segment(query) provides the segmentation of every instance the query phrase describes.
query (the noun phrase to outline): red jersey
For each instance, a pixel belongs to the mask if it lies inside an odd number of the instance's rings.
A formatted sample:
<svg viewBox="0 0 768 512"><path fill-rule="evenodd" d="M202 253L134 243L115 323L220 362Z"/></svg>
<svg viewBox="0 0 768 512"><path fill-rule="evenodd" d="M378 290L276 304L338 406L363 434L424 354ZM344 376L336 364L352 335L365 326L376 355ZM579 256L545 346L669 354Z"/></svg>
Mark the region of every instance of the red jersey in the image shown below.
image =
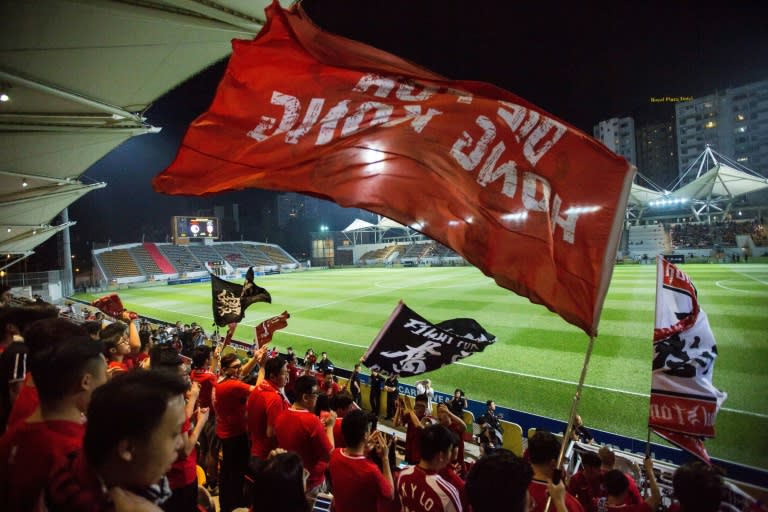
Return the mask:
<svg viewBox="0 0 768 512"><path fill-rule="evenodd" d="M23 422L33 414L39 405L39 398L37 390L35 386L29 384L30 375L28 372L25 381L16 400L13 404L7 424L7 430L9 430L14 426Z"/></svg>
<svg viewBox="0 0 768 512"><path fill-rule="evenodd" d="M412 416L408 413L405 417L405 423L407 427L405 451L405 459L409 464L414 465L418 464L421 460L419 444L421 435L423 428L413 423ZM436 420L430 416L425 416L422 420L423 423L425 417L435 423Z"/></svg>
<svg viewBox="0 0 768 512"><path fill-rule="evenodd" d="M324 379L320 384L320 392L328 396L333 396L339 393L340 389L339 385L335 382L327 383Z"/></svg>
<svg viewBox="0 0 768 512"><path fill-rule="evenodd" d="M417 466L411 466L402 470L397 480L396 491L402 507L404 511L457 512L462 512L461 500L457 489L436 473L425 470Z"/></svg>
<svg viewBox="0 0 768 512"><path fill-rule="evenodd" d="M122 372L126 372L130 370L128 363L124 361L109 361L108 363L107 370L110 375L116 374Z"/></svg>
<svg viewBox="0 0 768 512"><path fill-rule="evenodd" d="M548 497L547 482L534 479L529 486L529 492L531 497L535 504L532 512L543 512ZM565 500L566 507L569 512L585 512L584 509L580 503L574 496L567 492L566 491ZM554 506L550 505L550 510L554 510Z"/></svg>
<svg viewBox="0 0 768 512"><path fill-rule="evenodd" d="M585 510L591 510L595 499L599 498L606 495L606 491L603 482L602 475L599 475L591 481L587 479L586 474L581 470L572 476L568 484L568 491L579 500Z"/></svg>
<svg viewBox="0 0 768 512"><path fill-rule="evenodd" d="M269 425L274 431L276 419L284 410L288 409L290 405L278 388L268 380L265 380L251 392L247 402L247 414L248 430L251 442L251 455L258 457L262 460L266 460L271 450L277 447L276 437L269 438L266 433Z"/></svg>
<svg viewBox="0 0 768 512"><path fill-rule="evenodd" d="M196 449L194 449L187 455L181 453L176 461L172 465L167 475L170 488L173 490L182 488L192 484L197 481L196 466L197 458ZM188 417L184 423L181 430L182 434L191 432L191 424Z"/></svg>
<svg viewBox="0 0 768 512"><path fill-rule="evenodd" d="M215 388L215 394L213 399L213 403L216 415L216 435L221 439L225 439L238 436L247 432L246 412L246 403L252 387L237 379L227 379L217 384Z"/></svg>
<svg viewBox="0 0 768 512"><path fill-rule="evenodd" d="M334 445L335 448L343 448L347 447L343 434L341 427L343 419L344 418L338 417L337 418L333 427Z"/></svg>
<svg viewBox="0 0 768 512"><path fill-rule="evenodd" d="M324 473L333 447L319 418L308 410L289 408L278 416L275 425L278 446L288 451L293 451L300 455L304 466L310 474L307 484L307 489L311 489L322 483L324 479Z"/></svg>
<svg viewBox="0 0 768 512"><path fill-rule="evenodd" d="M5 434L0 440L0 509L7 512L18 511L44 511L43 500L45 487L54 468L66 455L79 449L82 445L85 426L81 423L59 420L37 422L23 422Z"/></svg>
<svg viewBox="0 0 768 512"><path fill-rule="evenodd" d="M114 506L107 494L107 490L102 484L98 476L85 459L83 452L81 450L63 459L61 464L53 471L47 491L47 499L50 511L89 512L109 512L114 510Z"/></svg>
<svg viewBox="0 0 768 512"><path fill-rule="evenodd" d="M454 470L450 465L442 469L438 474L457 489L459 495L463 510L469 510L469 504L465 489L465 483Z"/></svg>
<svg viewBox="0 0 768 512"><path fill-rule="evenodd" d="M351 456L345 453L345 450L337 448L332 452L329 466L334 498L334 508L336 512L376 512L378 501L383 500L389 500L392 495L393 488L384 477L377 465L364 456Z"/></svg>
<svg viewBox="0 0 768 512"><path fill-rule="evenodd" d="M200 392L198 398L198 406L202 408L208 408L212 407L212 394L217 382L217 376L213 373L207 370L199 369L191 370L190 377L191 380L198 383L200 387Z"/></svg>

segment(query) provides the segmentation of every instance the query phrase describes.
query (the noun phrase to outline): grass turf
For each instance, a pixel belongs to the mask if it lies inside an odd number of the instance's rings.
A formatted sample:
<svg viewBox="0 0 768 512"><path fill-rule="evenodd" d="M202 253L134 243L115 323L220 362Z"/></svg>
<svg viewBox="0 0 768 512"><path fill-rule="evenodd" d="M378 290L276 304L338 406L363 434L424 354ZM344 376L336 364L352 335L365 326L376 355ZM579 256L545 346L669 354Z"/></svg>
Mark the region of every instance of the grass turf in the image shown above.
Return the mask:
<svg viewBox="0 0 768 512"><path fill-rule="evenodd" d="M274 304L252 304L234 337L252 341L254 325L287 309L291 314L288 328L277 333L272 341L282 349L290 345L301 355L308 347L327 352L336 365L350 368L364 352L400 299L433 323L456 317L472 317L497 336L497 343L481 353L430 374L436 389L449 393L458 386L465 390L469 398L483 401L490 398L507 407L556 418L566 418L579 376L588 339L585 334L549 311L499 287L473 267L448 268L389 268L318 270L259 278L256 283L270 290ZM764 388L768 369L768 264L687 264L680 267L690 275L699 292L700 303L708 315L720 350L714 373L715 386L730 393L717 419L717 437L706 443L711 456L768 469L768 394ZM644 440L646 433L655 300L655 265L616 266L604 308L579 410L588 426ZM173 322L177 320L212 325L210 284L125 289L118 292L126 306L142 314Z"/></svg>

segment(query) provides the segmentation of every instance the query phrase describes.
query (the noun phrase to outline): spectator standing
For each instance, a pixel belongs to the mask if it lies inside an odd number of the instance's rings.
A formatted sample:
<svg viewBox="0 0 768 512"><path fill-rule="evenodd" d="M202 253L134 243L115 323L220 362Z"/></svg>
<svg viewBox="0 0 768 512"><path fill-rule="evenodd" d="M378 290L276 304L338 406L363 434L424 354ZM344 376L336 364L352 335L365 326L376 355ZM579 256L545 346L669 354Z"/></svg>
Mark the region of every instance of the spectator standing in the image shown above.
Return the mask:
<svg viewBox="0 0 768 512"><path fill-rule="evenodd" d="M371 374L369 378L370 394L369 399L373 415L380 416L380 401L384 380L379 373L377 368L371 368Z"/></svg>
<svg viewBox="0 0 768 512"><path fill-rule="evenodd" d="M455 438L453 434L442 425L432 425L424 429L420 439L420 447L421 459L418 465L408 467L401 471L397 481L396 490L403 511L424 512L462 512L462 507L460 497L457 489L438 474L444 468L450 463L451 454ZM427 507L428 502L431 506Z"/></svg>
<svg viewBox="0 0 768 512"><path fill-rule="evenodd" d="M333 370L324 370L323 373L323 380L320 387L321 393L329 397L334 396L339 393L341 389L339 385L335 382L334 377Z"/></svg>
<svg viewBox="0 0 768 512"><path fill-rule="evenodd" d="M626 501L629 493L629 477L620 470L610 470L604 475L604 479L607 496L596 500L596 509L601 512L655 512L661 502L661 496L658 488L653 469L653 461L648 456L644 461L645 473L652 494L643 502L631 505L626 505Z"/></svg>
<svg viewBox="0 0 768 512"><path fill-rule="evenodd" d="M447 403L448 407L452 414L460 418L463 418L463 411L468 408L468 404L463 390L457 388L454 392L453 398Z"/></svg>
<svg viewBox="0 0 768 512"><path fill-rule="evenodd" d="M386 420L393 420L399 395L399 379L398 381L399 374L396 372L387 377L384 383L384 389L387 393L387 399Z"/></svg>
<svg viewBox="0 0 768 512"><path fill-rule="evenodd" d="M69 337L57 340L54 345L36 351L30 359L31 370L36 376L36 388L41 408L25 421L21 422L7 432L0 440L0 510L7 512L45 511L43 503L44 490L54 466L70 452L75 451L82 446L84 432L83 415L88 407L93 391L107 381L106 364L103 354L103 343L91 340L84 332L78 337Z"/></svg>
<svg viewBox="0 0 768 512"><path fill-rule="evenodd" d="M672 479L673 487L673 497L678 501L668 510L678 512L717 512L720 508L723 490L722 478L715 468L697 461L679 467L675 472Z"/></svg>
<svg viewBox="0 0 768 512"><path fill-rule="evenodd" d="M601 473L604 475L615 467L615 454L608 446L603 446L598 450L598 455L601 460ZM635 505L643 502L640 492L633 477L628 475L629 491L627 495L626 502L627 505Z"/></svg>
<svg viewBox="0 0 768 512"><path fill-rule="evenodd" d="M325 372L330 370L332 372L335 368L334 364L328 357L327 352L321 352L321 358L317 364L317 371L325 373Z"/></svg>
<svg viewBox="0 0 768 512"><path fill-rule="evenodd" d="M237 507L245 505L243 490L245 472L248 470L249 454L246 413L246 402L254 387L242 382L241 375L248 375L258 359L254 356L246 365L242 364L236 354L230 353L221 358L222 375L215 388L213 404L216 415L216 435L220 441L222 449L219 478L221 512L230 512Z"/></svg>
<svg viewBox="0 0 768 512"><path fill-rule="evenodd" d="M353 371L349 379L345 385L345 387L351 394L355 403L360 407L362 406L362 397L361 393L362 389L359 376L361 366L358 362L354 367Z"/></svg>
<svg viewBox="0 0 768 512"><path fill-rule="evenodd" d="M538 430L528 443L528 452L533 472L533 479L529 487L529 492L535 504L534 512L543 512L546 504L549 490L555 471L561 471L556 467L560 449L560 443L554 435L546 431ZM575 497L566 492L564 499L567 512L584 512L583 507Z"/></svg>
<svg viewBox="0 0 768 512"><path fill-rule="evenodd" d="M218 454L220 450L220 444L215 433L216 418L213 408L213 392L218 380L217 375L220 361L219 346L216 346L212 356L210 347L203 345L195 348L192 358L192 370L189 375L191 380L199 385L198 408L208 408L209 412L208 418L199 437L198 459L206 474L206 484L209 489L217 492L218 474Z"/></svg>
<svg viewBox="0 0 768 512"><path fill-rule="evenodd" d="M309 375L304 375L297 380L295 387L296 401L287 409L278 416L275 425L275 430L279 447L288 451L296 452L300 456L304 466L309 472L307 486L310 494L315 495L325 489L325 472L333 447L333 429L337 414L332 410L323 422L312 413L316 405L317 398L320 393L316 378Z"/></svg>
<svg viewBox="0 0 768 512"><path fill-rule="evenodd" d="M466 425L462 419L451 412L446 404L439 404L437 407L437 419L439 423L447 428L456 435L457 439L455 458L451 460L451 465L459 475L464 475L464 463L465 459L464 440L464 434L466 431Z"/></svg>
<svg viewBox="0 0 768 512"><path fill-rule="evenodd" d="M425 395L427 398L427 410L430 414L432 411L432 407L434 394L434 390L431 385L431 379L425 379L416 383L416 395Z"/></svg>
<svg viewBox="0 0 768 512"><path fill-rule="evenodd" d="M130 372L119 375L94 391L87 413L88 420L82 449L66 457L52 475L48 486L46 503L50 512L85 512L113 510L113 503L129 499L133 505L131 510L152 510L151 503L163 503L171 494L164 475L168 472L182 445L181 429L185 419L184 395L187 385L180 377L150 370Z"/></svg>
<svg viewBox="0 0 768 512"><path fill-rule="evenodd" d="M372 432L372 425L376 418L359 410L355 410L347 414L342 421L342 431L346 447L335 449L332 454L329 467L334 499L334 509L338 512L377 512L379 501L392 500L394 486L390 468L387 443L380 432ZM383 464L380 468L365 456L371 451L375 452Z"/></svg>
<svg viewBox="0 0 768 512"><path fill-rule="evenodd" d="M574 418L573 428L571 433L571 437L573 441L577 441L586 444L593 444L593 437L589 431L584 425L581 416L577 414Z"/></svg>
<svg viewBox="0 0 768 512"><path fill-rule="evenodd" d="M247 407L248 428L251 444L251 469L256 470L261 462L266 461L269 453L277 447L277 441L275 427L277 419L290 405L283 391L289 379L288 363L281 355L267 360L264 365L264 378L256 387L248 398Z"/></svg>
<svg viewBox="0 0 768 512"><path fill-rule="evenodd" d="M421 443L420 440L424 428L434 423L434 417L427 415L427 399L425 395L420 395L415 397L413 409L409 408L406 400L401 397L398 402L399 406L399 423L407 426L406 436L405 459L408 464L414 465L418 464L421 459L420 448Z"/></svg>
<svg viewBox="0 0 768 512"><path fill-rule="evenodd" d="M600 469L601 465L600 457L595 452L584 452L580 454L581 464L581 468L577 473L573 474L568 483L568 491L579 500L585 510L591 510L595 499L605 496L603 481L603 474Z"/></svg>

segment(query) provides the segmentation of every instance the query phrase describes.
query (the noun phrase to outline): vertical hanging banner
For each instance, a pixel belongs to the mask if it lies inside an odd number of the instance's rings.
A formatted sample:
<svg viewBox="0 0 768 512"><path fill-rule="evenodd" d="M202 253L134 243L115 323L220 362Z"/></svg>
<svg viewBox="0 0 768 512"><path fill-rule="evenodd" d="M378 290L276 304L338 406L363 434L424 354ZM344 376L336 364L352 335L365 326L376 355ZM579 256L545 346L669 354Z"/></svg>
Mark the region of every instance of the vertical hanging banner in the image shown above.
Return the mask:
<svg viewBox="0 0 768 512"><path fill-rule="evenodd" d="M333 201L345 207L360 207L398 221L454 249L500 285L545 306L594 336L613 268L627 200L635 169L595 140L512 93L485 83L449 80L388 53L324 31L313 24L299 6L287 12L275 1L267 10L267 23L255 40L234 40L234 51L211 107L191 124L173 164L153 179L155 191L172 194L202 195L251 188L298 192ZM514 68L514 58L498 64Z"/></svg>
<svg viewBox="0 0 768 512"><path fill-rule="evenodd" d="M688 276L673 264L658 255L657 264L657 283L656 316L653 341L654 352L649 420L649 427L662 437L688 451L709 464L709 457L703 444L702 439L714 437L716 414L728 395L713 386L712 379L717 351L715 339L706 315L699 306L696 288Z"/></svg>

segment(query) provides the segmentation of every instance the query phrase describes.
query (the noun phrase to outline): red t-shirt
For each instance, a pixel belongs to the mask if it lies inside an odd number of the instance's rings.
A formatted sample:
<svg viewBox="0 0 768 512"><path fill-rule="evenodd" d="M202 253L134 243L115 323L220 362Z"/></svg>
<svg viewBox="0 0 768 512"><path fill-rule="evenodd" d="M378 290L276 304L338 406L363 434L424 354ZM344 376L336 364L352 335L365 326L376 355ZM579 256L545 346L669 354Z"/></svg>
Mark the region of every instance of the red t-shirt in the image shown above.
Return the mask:
<svg viewBox="0 0 768 512"><path fill-rule="evenodd" d="M343 434L341 427L343 419L344 418L338 417L337 418L333 427L334 445L335 448L346 448L347 446Z"/></svg>
<svg viewBox="0 0 768 512"><path fill-rule="evenodd" d="M196 449L193 449L189 455L179 454L179 458L173 463L167 475L169 485L172 490L179 489L193 484L197 480L196 467L197 463ZM188 417L184 423L181 430L182 434L191 432L191 423Z"/></svg>
<svg viewBox="0 0 768 512"><path fill-rule="evenodd" d="M351 456L346 454L344 450L337 448L332 452L329 467L334 499L334 507L336 512L376 512L378 501L383 500L388 500L392 494L392 488L385 478L378 466L364 456Z"/></svg>
<svg viewBox="0 0 768 512"><path fill-rule="evenodd" d="M59 420L38 422L22 422L0 438L0 508L6 512L15 512L42 511L44 490L53 469L66 455L79 449L82 445L85 426L81 423Z"/></svg>
<svg viewBox="0 0 768 512"><path fill-rule="evenodd" d="M29 418L35 411L39 405L39 397L36 387L27 383L32 375L28 373L25 379L25 383L22 387L17 398L12 407L10 415L7 424L7 430Z"/></svg>
<svg viewBox="0 0 768 512"><path fill-rule="evenodd" d="M412 416L408 413L405 417L405 423L407 427L405 453L405 459L409 464L414 465L418 464L421 460L419 444L421 435L423 428L420 427L413 423ZM425 418L429 418L434 423L436 420L430 416L425 416Z"/></svg>
<svg viewBox="0 0 768 512"><path fill-rule="evenodd" d="M247 402L247 414L248 430L251 442L251 454L265 461L270 451L277 447L276 437L267 438L267 427L271 426L274 432L276 419L284 410L288 409L290 405L279 390L269 380L265 380L251 392Z"/></svg>
<svg viewBox="0 0 768 512"><path fill-rule="evenodd" d="M213 390L217 382L217 378L215 374L207 370L199 369L191 370L190 379L200 385L200 392L198 398L198 405L202 408L210 408L212 405L212 398Z"/></svg>
<svg viewBox="0 0 768 512"><path fill-rule="evenodd" d="M311 489L322 483L324 479L324 473L333 447L319 418L307 410L288 408L278 416L275 425L278 446L288 451L293 451L300 455L305 469L309 471L310 475L307 484L307 489Z"/></svg>
<svg viewBox="0 0 768 512"><path fill-rule="evenodd" d="M106 493L106 488L102 486L100 479L90 467L85 459L83 452L81 450L63 459L56 469L52 472L50 482L47 489L47 498L51 505L51 510L61 510L83 512L109 512L114 510L114 506Z"/></svg>
<svg viewBox="0 0 768 512"><path fill-rule="evenodd" d="M466 426L462 424L451 423L449 427L448 427L451 432L455 433L458 439L458 446L457 461L463 465L464 463L465 452L464 445L464 434L466 431Z"/></svg>
<svg viewBox="0 0 768 512"><path fill-rule="evenodd" d="M580 470L572 476L568 484L568 491L579 500L585 510L591 509L594 500L605 495L605 490L602 475L599 475L591 481L587 479L583 471L584 470Z"/></svg>
<svg viewBox="0 0 768 512"><path fill-rule="evenodd" d="M113 375L122 372L126 372L130 370L128 363L125 361L109 361L108 364L107 369L110 375Z"/></svg>
<svg viewBox="0 0 768 512"><path fill-rule="evenodd" d="M532 512L543 512L548 497L547 482L534 479L529 486L529 491L531 498L535 501L535 506ZM584 512L584 509L577 499L572 495L566 491L565 500L566 507L569 512ZM550 510L554 510L554 506L550 504Z"/></svg>
<svg viewBox="0 0 768 512"><path fill-rule="evenodd" d="M213 399L213 403L216 415L216 435L221 439L225 439L237 436L246 433L247 429L246 414L246 403L252 387L237 379L227 379L217 384L215 388L215 394Z"/></svg>
<svg viewBox="0 0 768 512"><path fill-rule="evenodd" d="M421 511L426 509L432 512L459 512L463 511L458 490L446 480L436 473L427 471L417 466L411 466L402 470L397 480L396 491L403 510ZM433 506L428 506L429 502Z"/></svg>
<svg viewBox="0 0 768 512"><path fill-rule="evenodd" d="M335 382L331 382L330 384L323 380L320 384L320 389L322 393L329 396L333 396L339 393L340 389L339 385Z"/></svg>
<svg viewBox="0 0 768 512"><path fill-rule="evenodd" d="M451 466L445 466L438 474L457 489L463 510L469 510L469 504L465 489L465 483L454 470Z"/></svg>

